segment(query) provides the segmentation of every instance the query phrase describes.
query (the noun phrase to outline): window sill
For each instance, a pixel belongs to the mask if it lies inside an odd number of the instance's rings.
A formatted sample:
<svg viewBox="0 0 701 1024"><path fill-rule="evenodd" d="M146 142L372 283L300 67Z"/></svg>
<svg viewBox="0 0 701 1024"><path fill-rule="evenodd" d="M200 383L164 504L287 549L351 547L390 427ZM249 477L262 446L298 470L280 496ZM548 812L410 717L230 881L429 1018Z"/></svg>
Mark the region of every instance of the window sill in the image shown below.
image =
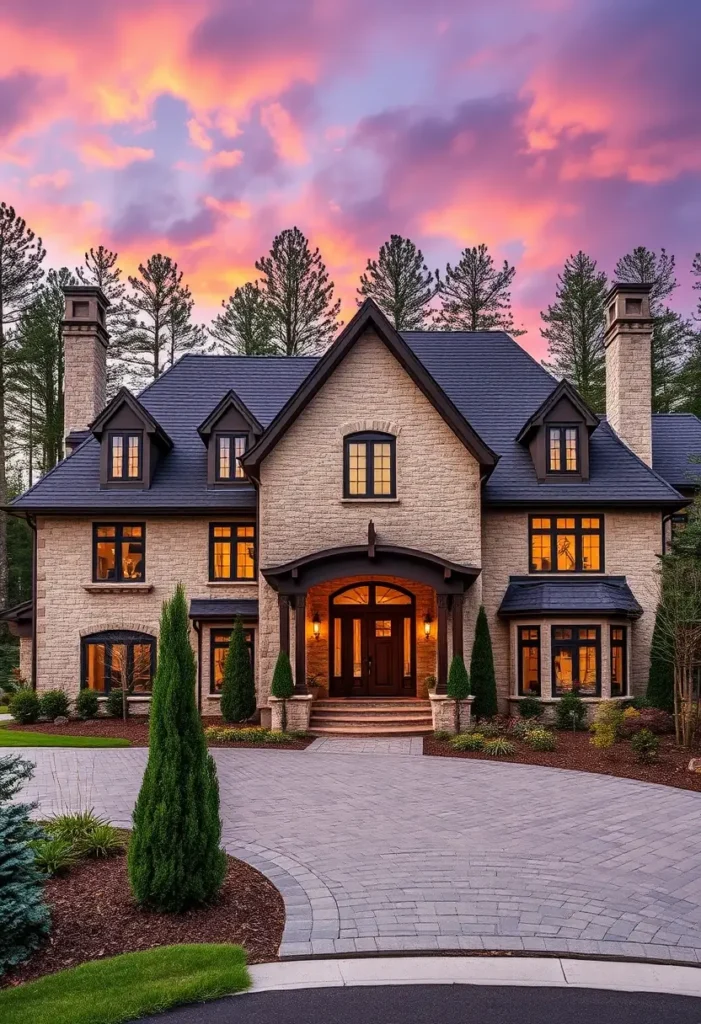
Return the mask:
<svg viewBox="0 0 701 1024"><path fill-rule="evenodd" d="M210 700L219 700L221 699L221 695L220 693L214 694L209 693L211 694L205 694L205 699Z"/></svg>
<svg viewBox="0 0 701 1024"><path fill-rule="evenodd" d="M151 701L151 694L145 694L141 695L137 695L127 696L127 703L135 703L147 701ZM98 695L98 701L101 703L106 703L108 698L106 696L102 696Z"/></svg>
<svg viewBox="0 0 701 1024"><path fill-rule="evenodd" d="M602 695L600 696L581 696L582 703L593 703L610 700L615 701L629 701L633 698L629 695L606 697ZM541 704L555 704L560 703L561 697L535 697ZM509 701L521 701L527 698L523 695L509 695Z"/></svg>
<svg viewBox="0 0 701 1024"><path fill-rule="evenodd" d="M84 584L83 588L86 592L95 594L104 593L125 593L129 592L139 594L150 593L153 589L153 584L143 583L129 583L107 582L105 583L92 583Z"/></svg>
<svg viewBox="0 0 701 1024"><path fill-rule="evenodd" d="M233 580L209 581L205 586L213 588L227 587L250 586L258 586L258 582L257 579L250 580L249 578L245 580Z"/></svg>
<svg viewBox="0 0 701 1024"><path fill-rule="evenodd" d="M340 504L359 504L363 505L374 504L400 504L400 498L366 497L358 497L356 498L346 498L340 499Z"/></svg>

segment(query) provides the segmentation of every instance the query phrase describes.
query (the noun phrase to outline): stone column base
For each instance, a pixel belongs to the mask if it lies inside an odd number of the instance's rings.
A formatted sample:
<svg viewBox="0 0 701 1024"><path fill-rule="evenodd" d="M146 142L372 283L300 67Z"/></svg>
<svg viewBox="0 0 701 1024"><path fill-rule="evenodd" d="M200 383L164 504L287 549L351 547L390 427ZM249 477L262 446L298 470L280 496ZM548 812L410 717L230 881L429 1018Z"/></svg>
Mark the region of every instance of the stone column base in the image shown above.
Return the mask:
<svg viewBox="0 0 701 1024"><path fill-rule="evenodd" d="M440 731L455 734L456 730L455 723L455 700L444 695L429 694L431 705L434 731ZM471 696L459 702L459 718L461 731L465 731L469 728L471 721L471 708L474 698Z"/></svg>
<svg viewBox="0 0 701 1024"><path fill-rule="evenodd" d="M308 731L313 699L311 695L298 695L286 700L287 731L297 731L304 732ZM269 701L271 712L271 731L282 731L283 711L283 700L270 696Z"/></svg>

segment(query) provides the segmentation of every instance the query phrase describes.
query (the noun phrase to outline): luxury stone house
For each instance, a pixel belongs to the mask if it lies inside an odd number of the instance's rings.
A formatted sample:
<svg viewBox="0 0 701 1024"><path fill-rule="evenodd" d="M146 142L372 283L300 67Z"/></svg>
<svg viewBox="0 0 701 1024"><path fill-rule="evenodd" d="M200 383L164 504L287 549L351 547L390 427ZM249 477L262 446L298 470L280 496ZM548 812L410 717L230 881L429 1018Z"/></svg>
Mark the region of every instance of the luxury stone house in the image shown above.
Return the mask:
<svg viewBox="0 0 701 1024"><path fill-rule="evenodd" d="M160 606L181 580L187 589L198 668L197 696L203 714L217 714L224 655L236 615L246 627L263 721L270 719L270 682L279 650L290 651L296 685L291 721L322 731L426 731L443 720L448 667L454 652L469 659L478 608L485 605L491 631L501 706L505 710L530 693L551 704L576 684L585 699L622 698L645 689L657 597L656 563L673 519L684 509L694 484L693 455L701 455L701 423L696 417L651 414L649 286L615 284L607 301L606 358L608 419L595 415L570 385L557 381L505 333L396 332L372 301L364 304L322 358L185 356L137 398L123 390L105 407L106 299L95 287L66 289L65 364L66 459L8 507L11 514L27 517L35 536L34 600L4 614L22 638L22 671L39 691L59 686L74 696L82 685L102 694L126 684L136 705L147 702L155 666ZM308 680L320 683L324 699L311 703Z"/></svg>

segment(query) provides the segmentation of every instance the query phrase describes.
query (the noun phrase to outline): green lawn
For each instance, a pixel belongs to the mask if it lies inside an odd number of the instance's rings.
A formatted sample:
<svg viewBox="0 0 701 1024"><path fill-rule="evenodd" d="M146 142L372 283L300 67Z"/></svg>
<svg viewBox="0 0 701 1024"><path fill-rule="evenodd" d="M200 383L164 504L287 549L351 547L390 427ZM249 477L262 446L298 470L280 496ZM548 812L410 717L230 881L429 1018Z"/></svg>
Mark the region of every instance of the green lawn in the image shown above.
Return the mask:
<svg viewBox="0 0 701 1024"><path fill-rule="evenodd" d="M5 1024L114 1024L162 1011L180 1004L205 1001L248 989L251 982L245 963L245 952L241 947L227 944L194 944L165 947L90 962L10 989L0 990L0 1020Z"/></svg>
<svg viewBox="0 0 701 1024"><path fill-rule="evenodd" d="M7 728L4 724L0 724L0 747L128 747L132 744L128 739L69 735L55 735L39 732L14 730Z"/></svg>

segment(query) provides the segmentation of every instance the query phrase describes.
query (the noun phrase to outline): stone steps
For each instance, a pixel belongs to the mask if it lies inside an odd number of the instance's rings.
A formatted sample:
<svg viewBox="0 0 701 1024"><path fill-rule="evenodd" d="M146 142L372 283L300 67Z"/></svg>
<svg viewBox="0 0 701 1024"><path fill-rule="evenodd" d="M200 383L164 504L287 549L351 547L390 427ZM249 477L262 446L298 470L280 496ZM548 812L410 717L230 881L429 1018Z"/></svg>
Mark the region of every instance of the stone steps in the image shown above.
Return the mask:
<svg viewBox="0 0 701 1024"><path fill-rule="evenodd" d="M430 701L414 699L330 699L316 700L312 707L309 731L313 735L423 735L431 732L433 727Z"/></svg>

